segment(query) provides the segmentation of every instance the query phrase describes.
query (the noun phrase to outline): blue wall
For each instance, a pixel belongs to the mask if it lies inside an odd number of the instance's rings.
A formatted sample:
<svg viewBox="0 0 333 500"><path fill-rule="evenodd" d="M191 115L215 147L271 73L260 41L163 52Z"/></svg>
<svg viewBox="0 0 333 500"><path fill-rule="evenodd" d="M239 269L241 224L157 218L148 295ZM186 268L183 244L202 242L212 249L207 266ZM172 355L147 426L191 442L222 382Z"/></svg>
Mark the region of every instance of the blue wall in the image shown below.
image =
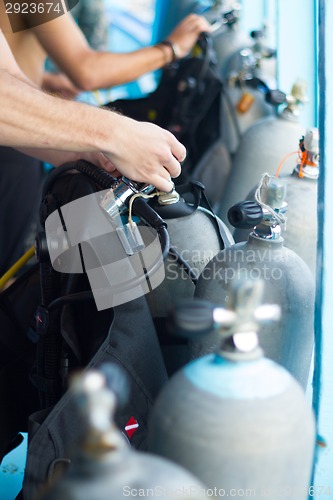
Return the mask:
<svg viewBox="0 0 333 500"><path fill-rule="evenodd" d="M291 0L287 1L271 0L242 0L242 27L248 31L262 27L263 22L268 22L270 36L269 43L276 47L278 52L277 69L277 80L280 89L287 93L291 91L292 86L297 79L304 81L307 86L309 101L304 107L301 116L301 122L310 127L318 126L317 77L317 46L316 42L317 32L316 5L315 0Z"/></svg>
<svg viewBox="0 0 333 500"><path fill-rule="evenodd" d="M333 244L331 215L333 211L333 173L330 163L333 153L332 137L333 133L333 81L332 76L333 40L332 24L333 18L333 5L331 0L319 0L319 89L320 93L319 114L321 165L318 199L319 203L318 222L319 227L316 317L316 342L314 384L314 406L316 414L321 444L318 449L313 481L315 498L319 499L328 498L333 495L333 330L333 259Z"/></svg>

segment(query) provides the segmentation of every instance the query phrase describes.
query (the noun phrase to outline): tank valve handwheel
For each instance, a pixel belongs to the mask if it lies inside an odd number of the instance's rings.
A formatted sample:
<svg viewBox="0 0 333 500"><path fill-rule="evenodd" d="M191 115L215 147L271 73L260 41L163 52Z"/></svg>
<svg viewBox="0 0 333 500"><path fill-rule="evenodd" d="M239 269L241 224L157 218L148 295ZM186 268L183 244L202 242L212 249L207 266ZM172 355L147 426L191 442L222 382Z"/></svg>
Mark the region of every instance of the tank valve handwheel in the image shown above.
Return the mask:
<svg viewBox="0 0 333 500"><path fill-rule="evenodd" d="M259 224L262 220L264 215L262 207L255 201L248 200L236 204L232 206L229 210L227 215L230 223L233 227L241 229L250 229L254 227Z"/></svg>

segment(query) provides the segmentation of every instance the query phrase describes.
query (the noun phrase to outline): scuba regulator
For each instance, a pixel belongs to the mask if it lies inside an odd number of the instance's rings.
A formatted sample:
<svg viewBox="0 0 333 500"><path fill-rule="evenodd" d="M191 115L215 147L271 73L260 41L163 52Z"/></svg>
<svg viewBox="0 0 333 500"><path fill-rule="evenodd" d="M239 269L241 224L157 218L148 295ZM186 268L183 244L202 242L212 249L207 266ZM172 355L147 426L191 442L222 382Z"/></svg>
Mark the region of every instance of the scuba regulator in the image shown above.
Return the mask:
<svg viewBox="0 0 333 500"><path fill-rule="evenodd" d="M42 213L42 224L44 221L47 252L54 270L63 273L87 273L98 310L115 306L147 293L160 284L164 280L163 260L169 252L170 242L167 225L154 209L147 204L147 199L158 194L153 186L135 182L123 177L117 180L93 165L81 160L75 164L67 164L51 174L44 188L44 199ZM50 210L50 201L47 194L56 178L73 168L93 179L103 190L79 198ZM133 214L140 218L140 230L134 218ZM150 279L157 273L153 281Z"/></svg>

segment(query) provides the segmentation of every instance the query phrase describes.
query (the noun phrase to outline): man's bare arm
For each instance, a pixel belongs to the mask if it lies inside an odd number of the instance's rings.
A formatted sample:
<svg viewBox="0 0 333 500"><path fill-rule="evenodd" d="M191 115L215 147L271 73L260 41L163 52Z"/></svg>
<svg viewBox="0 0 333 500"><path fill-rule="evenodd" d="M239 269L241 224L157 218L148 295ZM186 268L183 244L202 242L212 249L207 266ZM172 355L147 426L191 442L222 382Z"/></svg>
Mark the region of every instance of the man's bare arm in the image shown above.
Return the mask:
<svg viewBox="0 0 333 500"><path fill-rule="evenodd" d="M0 138L2 144L6 146L57 150L77 153L84 152L102 152L111 162L107 168L111 172L115 167L121 173L134 180L150 183L163 191L171 190L170 177L177 177L180 173L180 163L185 158L185 148L172 134L150 123L140 123L116 113L75 102L63 100L44 93L0 68Z"/></svg>
<svg viewBox="0 0 333 500"><path fill-rule="evenodd" d="M84 90L91 90L101 88L106 88L131 81L146 73L160 68L166 64L172 62L173 54L171 47L165 46L151 46L129 53L98 52L91 49L71 15L68 13L46 24L33 28L42 46L67 76L79 87ZM210 30L210 25L203 17L192 14L184 19L167 38L176 46L178 57L183 57L189 53L201 32Z"/></svg>

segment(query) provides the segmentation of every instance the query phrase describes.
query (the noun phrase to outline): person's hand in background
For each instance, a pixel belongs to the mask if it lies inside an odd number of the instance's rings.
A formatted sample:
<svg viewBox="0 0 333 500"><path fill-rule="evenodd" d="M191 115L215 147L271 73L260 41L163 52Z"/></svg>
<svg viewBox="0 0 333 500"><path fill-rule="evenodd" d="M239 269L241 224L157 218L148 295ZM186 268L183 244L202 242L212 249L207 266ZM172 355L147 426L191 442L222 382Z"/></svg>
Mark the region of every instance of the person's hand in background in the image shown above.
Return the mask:
<svg viewBox="0 0 333 500"><path fill-rule="evenodd" d="M198 38L202 32L211 32L211 26L209 22L203 17L195 14L190 14L181 21L167 38L173 45L176 57L179 58L185 57L191 50L195 44Z"/></svg>
<svg viewBox="0 0 333 500"><path fill-rule="evenodd" d="M82 91L77 87L75 86L67 76L61 73L57 73L45 72L43 76L42 89L54 95L69 99L73 99Z"/></svg>

